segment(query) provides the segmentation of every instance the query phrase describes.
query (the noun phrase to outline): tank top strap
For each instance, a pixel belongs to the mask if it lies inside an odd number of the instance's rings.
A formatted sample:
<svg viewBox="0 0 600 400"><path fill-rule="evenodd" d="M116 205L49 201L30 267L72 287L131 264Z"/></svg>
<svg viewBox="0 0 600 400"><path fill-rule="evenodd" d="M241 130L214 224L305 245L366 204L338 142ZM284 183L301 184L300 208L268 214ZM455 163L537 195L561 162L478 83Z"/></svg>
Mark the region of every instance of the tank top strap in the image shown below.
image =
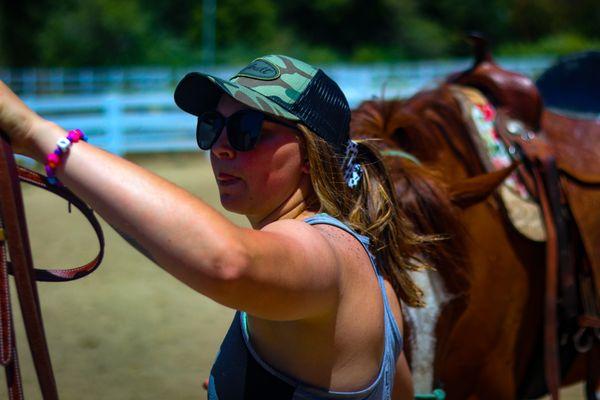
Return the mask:
<svg viewBox="0 0 600 400"><path fill-rule="evenodd" d="M382 288L382 293L384 305L385 320L385 324L389 327L389 331L391 335L388 339L393 349L395 360L399 356L402 351L403 347L403 338L394 315L391 308L385 288L383 284L383 279L380 274L378 278L380 281L380 285Z"/></svg>
<svg viewBox="0 0 600 400"><path fill-rule="evenodd" d="M374 259L369 249L370 239L366 236L359 234L344 223L338 219L328 214L324 213L320 213L310 217L303 220L310 225L325 224L335 226L345 231L353 236L362 243L365 248L371 259Z"/></svg>
<svg viewBox="0 0 600 400"><path fill-rule="evenodd" d="M386 333L387 340L391 340L396 358L400 353L403 346L403 339L391 308L385 287L383 277L378 269L376 259L371 252L369 248L370 241L368 237L360 234L356 232L341 221L331 215L324 213L320 213L305 219L304 221L312 225L321 224L326 224L338 227L352 235L361 242L370 259L373 268L376 274L382 295L383 299L385 315L385 323L387 326ZM387 334L387 332L391 332L391 336Z"/></svg>

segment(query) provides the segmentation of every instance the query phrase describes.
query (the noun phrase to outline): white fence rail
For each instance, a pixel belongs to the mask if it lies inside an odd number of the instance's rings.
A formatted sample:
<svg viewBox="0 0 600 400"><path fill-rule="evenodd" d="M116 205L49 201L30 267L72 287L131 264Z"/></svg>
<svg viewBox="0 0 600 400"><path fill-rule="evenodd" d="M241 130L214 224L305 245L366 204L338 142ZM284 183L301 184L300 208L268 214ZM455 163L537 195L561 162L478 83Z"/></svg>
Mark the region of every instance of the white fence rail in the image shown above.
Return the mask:
<svg viewBox="0 0 600 400"><path fill-rule="evenodd" d="M173 84L185 73L181 71L176 79L167 73L155 75L160 91L106 92L100 90L105 81L88 74L86 80L77 82L75 92L90 91L84 94L50 95L39 95L40 90L34 88L43 81L14 80L6 79L6 71L0 71L0 79L5 80L14 90L23 85L22 96L27 104L42 115L68 129L80 128L88 134L92 143L118 154L148 152L190 151L195 149L195 118L181 111L175 106L172 95ZM449 74L467 68L471 60L454 60L445 62L427 62L404 64L386 64L354 66L341 65L324 68L340 86L346 95L352 107L357 106L361 101L383 95L387 98L407 97L427 86L435 84ZM533 76L548 67L552 60L548 58L524 60L499 60L500 64L505 68ZM238 68L226 68L210 71L216 75L227 78L235 72ZM131 82L145 81L142 74ZM146 89L154 85L145 85ZM24 89L29 84L29 90Z"/></svg>
<svg viewBox="0 0 600 400"><path fill-rule="evenodd" d="M242 66L211 67L191 66L184 68L152 67L126 68L29 68L9 69L0 67L0 79L7 83L17 93L24 96L55 94L83 94L113 92L122 92L159 91L172 90L177 82L190 70L203 71L227 78L239 70ZM443 76L466 67L473 61L469 59L435 60L392 63L384 63L365 65L337 64L325 65L323 69L332 77L359 76L372 81L393 80L398 81L429 80L433 77ZM531 76L537 75L553 61L553 57L538 57L534 58L499 58L498 62L508 69Z"/></svg>
<svg viewBox="0 0 600 400"><path fill-rule="evenodd" d="M80 128L90 137L90 142L117 154L155 152L189 151L196 148L195 136L195 121L194 117L179 110L175 105L171 93L120 94L52 96L29 98L24 99L27 104L43 116L55 122L66 129Z"/></svg>

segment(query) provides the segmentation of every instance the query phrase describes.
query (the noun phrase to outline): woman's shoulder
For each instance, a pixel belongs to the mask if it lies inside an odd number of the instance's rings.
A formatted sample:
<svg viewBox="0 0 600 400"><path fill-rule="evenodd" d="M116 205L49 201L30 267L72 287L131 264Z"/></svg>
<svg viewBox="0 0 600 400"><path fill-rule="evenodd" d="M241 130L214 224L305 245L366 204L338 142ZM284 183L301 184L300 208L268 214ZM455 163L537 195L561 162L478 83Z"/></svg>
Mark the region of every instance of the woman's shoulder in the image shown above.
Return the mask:
<svg viewBox="0 0 600 400"><path fill-rule="evenodd" d="M260 229L264 232L272 232L295 237L298 240L311 242L320 247L324 245L329 248L334 249L336 253L345 253L354 249L354 252L362 252L361 240L362 236L357 234L340 221L326 214L317 214L303 219L286 219L273 222Z"/></svg>
<svg viewBox="0 0 600 400"><path fill-rule="evenodd" d="M296 243L302 249L313 253L333 254L334 246L330 240L326 240L332 235L331 230L336 228L331 226L319 225L312 225L301 219L283 219L271 223L261 228L261 232L278 235L280 240L290 240Z"/></svg>

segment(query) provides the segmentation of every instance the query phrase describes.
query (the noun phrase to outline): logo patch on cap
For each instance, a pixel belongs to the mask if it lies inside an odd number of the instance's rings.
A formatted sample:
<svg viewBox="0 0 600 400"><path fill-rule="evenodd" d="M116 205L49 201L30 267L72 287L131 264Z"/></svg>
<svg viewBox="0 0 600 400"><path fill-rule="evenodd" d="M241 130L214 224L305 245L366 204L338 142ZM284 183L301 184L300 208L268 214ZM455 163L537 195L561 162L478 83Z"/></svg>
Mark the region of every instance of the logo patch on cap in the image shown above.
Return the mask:
<svg viewBox="0 0 600 400"><path fill-rule="evenodd" d="M280 77L281 73L279 68L275 65L268 61L263 59L257 59L243 69L232 78L241 77L246 77L254 79L265 80L274 80Z"/></svg>

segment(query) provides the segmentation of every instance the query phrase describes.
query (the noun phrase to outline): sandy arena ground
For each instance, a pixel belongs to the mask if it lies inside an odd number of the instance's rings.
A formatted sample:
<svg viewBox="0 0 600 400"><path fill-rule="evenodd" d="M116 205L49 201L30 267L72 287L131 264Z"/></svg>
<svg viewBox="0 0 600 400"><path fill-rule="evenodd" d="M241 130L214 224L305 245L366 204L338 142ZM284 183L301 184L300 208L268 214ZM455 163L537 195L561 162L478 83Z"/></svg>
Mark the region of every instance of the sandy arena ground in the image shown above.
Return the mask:
<svg viewBox="0 0 600 400"><path fill-rule="evenodd" d="M134 250L107 225L102 223L106 239L105 259L99 270L90 276L75 282L58 284L40 283L39 289L48 341L61 399L77 399L108 400L199 399L206 398L201 382L208 376L211 364L233 315L233 311L217 304L193 291L161 270ZM77 211L68 215L66 203L40 190L24 186L27 216L35 264L39 266L65 267L83 264L94 257L97 247L93 232ZM208 163L201 154L157 155L132 158L136 162L196 194L240 225L248 226L244 218L226 212L219 206L218 193ZM19 313L15 316L26 399L41 399ZM563 390L564 399L583 399L580 387ZM0 398L7 398L4 382L0 382ZM12 292L14 304L18 304L13 285Z"/></svg>

